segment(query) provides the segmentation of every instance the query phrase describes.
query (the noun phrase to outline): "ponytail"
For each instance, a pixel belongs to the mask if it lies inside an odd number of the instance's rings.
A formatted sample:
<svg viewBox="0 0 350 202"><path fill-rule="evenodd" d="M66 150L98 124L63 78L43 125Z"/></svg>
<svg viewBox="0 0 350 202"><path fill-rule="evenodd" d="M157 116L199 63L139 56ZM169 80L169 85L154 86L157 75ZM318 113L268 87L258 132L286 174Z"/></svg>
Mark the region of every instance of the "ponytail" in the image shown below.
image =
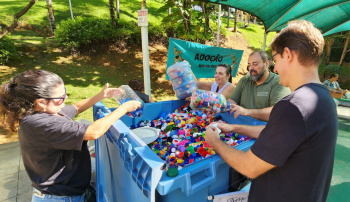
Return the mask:
<svg viewBox="0 0 350 202"><path fill-rule="evenodd" d="M62 79L57 75L51 72L43 70L29 70L18 75L14 77L9 81L1 86L0 93L0 115L10 127L11 131L17 131L17 126L20 120L34 112L35 103L36 99L47 97L50 97L52 92L53 88L63 83Z"/></svg>

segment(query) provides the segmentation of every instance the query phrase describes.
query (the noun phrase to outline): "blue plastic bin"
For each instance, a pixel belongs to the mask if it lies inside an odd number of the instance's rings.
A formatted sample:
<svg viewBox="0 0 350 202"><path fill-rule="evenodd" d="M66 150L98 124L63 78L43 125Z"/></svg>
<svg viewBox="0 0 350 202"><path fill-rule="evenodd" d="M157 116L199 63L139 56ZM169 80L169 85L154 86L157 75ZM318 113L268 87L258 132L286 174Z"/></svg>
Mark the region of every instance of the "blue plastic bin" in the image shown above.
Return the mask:
<svg viewBox="0 0 350 202"><path fill-rule="evenodd" d="M129 126L134 125L143 120L152 120L158 118L164 112L169 114L185 104L185 101L179 100L170 101L151 103L145 105L143 116L134 119L125 115L112 126L105 134L95 141L96 173L96 179L97 201L104 201L138 202L145 201L179 201L183 202L192 201L208 201L208 196L218 194L227 193L229 185L229 166L224 162L220 156L216 154L186 166L182 169L176 177L168 177L164 171L165 165L163 161L141 140L130 131ZM248 117L239 116L236 120L227 113L220 114L225 121L229 123L253 125L264 125L267 123ZM112 111L99 101L93 108L94 121L104 116ZM240 150L247 151L255 141L251 140L234 147Z"/></svg>

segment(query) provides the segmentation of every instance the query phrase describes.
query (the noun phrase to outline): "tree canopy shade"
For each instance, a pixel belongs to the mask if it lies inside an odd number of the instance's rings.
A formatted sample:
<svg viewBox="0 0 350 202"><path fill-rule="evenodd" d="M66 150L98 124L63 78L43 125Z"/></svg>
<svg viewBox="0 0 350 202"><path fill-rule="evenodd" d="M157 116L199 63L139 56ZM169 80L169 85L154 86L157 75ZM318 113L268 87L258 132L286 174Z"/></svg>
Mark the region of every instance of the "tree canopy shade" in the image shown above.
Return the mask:
<svg viewBox="0 0 350 202"><path fill-rule="evenodd" d="M324 36L343 31L350 31L350 0L253 0L255 1L247 0L204 0L211 2L230 6L250 13L258 17L263 21L265 28L265 32L267 33L271 31L278 31L287 26L288 21L295 20L304 19L313 23L318 28L321 30Z"/></svg>

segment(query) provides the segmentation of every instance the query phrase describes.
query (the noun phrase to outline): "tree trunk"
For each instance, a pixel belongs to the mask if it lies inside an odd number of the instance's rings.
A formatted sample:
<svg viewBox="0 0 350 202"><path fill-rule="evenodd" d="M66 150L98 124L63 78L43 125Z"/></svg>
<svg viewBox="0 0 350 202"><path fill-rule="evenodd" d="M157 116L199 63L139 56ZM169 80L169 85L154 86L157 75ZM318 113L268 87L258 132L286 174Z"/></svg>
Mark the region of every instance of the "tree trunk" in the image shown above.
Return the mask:
<svg viewBox="0 0 350 202"><path fill-rule="evenodd" d="M350 38L350 32L348 32L348 34L344 47L341 57L339 64L339 66L342 66L343 61L345 57L346 53L350 51L350 49L347 50L349 44Z"/></svg>
<svg viewBox="0 0 350 202"><path fill-rule="evenodd" d="M114 0L109 0L109 6L111 21L111 23L115 29L117 27L116 24L115 17L114 4Z"/></svg>
<svg viewBox="0 0 350 202"><path fill-rule="evenodd" d="M116 0L116 8L117 18L120 19L120 11L119 0Z"/></svg>
<svg viewBox="0 0 350 202"><path fill-rule="evenodd" d="M235 13L234 26L234 32L237 32L237 24L238 14L239 10L235 8Z"/></svg>
<svg viewBox="0 0 350 202"><path fill-rule="evenodd" d="M3 29L0 33L0 39L8 33L14 30L18 25L19 24L18 19L26 13L38 0L30 0L30 1L26 7L24 8L19 12L14 15L14 19L12 25L11 23L10 27L3 28Z"/></svg>
<svg viewBox="0 0 350 202"><path fill-rule="evenodd" d="M325 66L329 65L330 59L331 49L334 42L334 38L333 37L331 38L330 39L326 41L326 61Z"/></svg>
<svg viewBox="0 0 350 202"><path fill-rule="evenodd" d="M252 15L248 14L248 26L247 27L251 26L250 25L250 16Z"/></svg>
<svg viewBox="0 0 350 202"><path fill-rule="evenodd" d="M230 7L228 7L228 11L227 22L227 28L229 28L230 16Z"/></svg>
<svg viewBox="0 0 350 202"><path fill-rule="evenodd" d="M54 36L54 32L56 28L55 22L54 13L52 6L52 0L46 0L48 12L47 16L50 23L51 30L52 32L52 36Z"/></svg>

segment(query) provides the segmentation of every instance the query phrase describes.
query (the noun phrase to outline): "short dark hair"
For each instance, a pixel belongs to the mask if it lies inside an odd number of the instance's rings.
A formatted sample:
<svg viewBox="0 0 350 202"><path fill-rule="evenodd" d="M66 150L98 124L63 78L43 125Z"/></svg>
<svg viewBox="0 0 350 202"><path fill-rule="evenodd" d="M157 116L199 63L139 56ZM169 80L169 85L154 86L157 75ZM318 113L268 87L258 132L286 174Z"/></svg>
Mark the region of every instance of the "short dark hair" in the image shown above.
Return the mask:
<svg viewBox="0 0 350 202"><path fill-rule="evenodd" d="M134 90L142 92L144 88L144 86L143 82L139 79L133 79L129 81L129 85L131 89L132 88Z"/></svg>
<svg viewBox="0 0 350 202"><path fill-rule="evenodd" d="M330 76L330 78L338 77L339 75L336 73L332 73Z"/></svg>
<svg viewBox="0 0 350 202"><path fill-rule="evenodd" d="M264 51L260 50L256 50L252 52L249 56L249 57L257 53L259 54L263 62L266 62L268 59L268 54Z"/></svg>
<svg viewBox="0 0 350 202"><path fill-rule="evenodd" d="M294 50L298 56L298 60L300 64L305 66L312 65L317 65L321 62L323 49L324 45L324 39L321 33L312 23L305 20L298 20L294 21L289 21L287 28L282 29L280 33L276 35L271 44L271 48L278 53L280 53L283 58L283 51L286 46L291 50Z"/></svg>
<svg viewBox="0 0 350 202"><path fill-rule="evenodd" d="M17 131L16 123L22 119L26 116L32 114L34 110L35 105L35 101L40 98L44 98L51 97L54 88L61 84L63 84L63 80L56 74L51 72L38 69L40 70L29 70L15 76L9 81L1 86L0 93L0 116L2 116L12 131Z"/></svg>
<svg viewBox="0 0 350 202"><path fill-rule="evenodd" d="M225 67L226 69L226 74L229 75L230 75L229 80L230 83L232 83L232 70L231 66L226 63L222 63L216 66L218 66Z"/></svg>

